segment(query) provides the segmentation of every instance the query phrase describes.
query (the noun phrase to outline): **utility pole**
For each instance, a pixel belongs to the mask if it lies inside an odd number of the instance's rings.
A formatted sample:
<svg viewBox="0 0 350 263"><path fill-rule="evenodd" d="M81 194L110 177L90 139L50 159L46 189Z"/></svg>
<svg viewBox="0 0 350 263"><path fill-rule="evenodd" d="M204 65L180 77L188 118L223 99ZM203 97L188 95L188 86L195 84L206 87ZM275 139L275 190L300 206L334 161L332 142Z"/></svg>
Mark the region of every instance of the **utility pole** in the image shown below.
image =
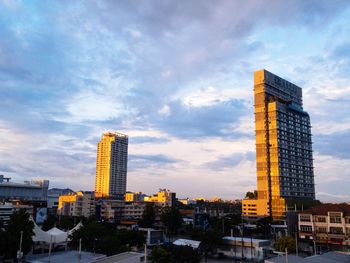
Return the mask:
<svg viewBox="0 0 350 263"><path fill-rule="evenodd" d="M253 263L253 241L252 238L253 240L252 235L252 228L250 228L250 232L251 242L251 260Z"/></svg>
<svg viewBox="0 0 350 263"><path fill-rule="evenodd" d="M225 219L223 216L222 221L222 233L224 237L225 235L225 228L224 223L225 225L224 219Z"/></svg>
<svg viewBox="0 0 350 263"><path fill-rule="evenodd" d="M145 258L144 262L147 263L147 243L145 243L144 250Z"/></svg>
<svg viewBox="0 0 350 263"><path fill-rule="evenodd" d="M81 237L79 240L79 248L78 257L79 263L81 262L82 255L81 254Z"/></svg>
<svg viewBox="0 0 350 263"><path fill-rule="evenodd" d="M23 231L20 231L20 242L19 249L17 257L19 262L22 262L23 253L22 252L22 247L23 235Z"/></svg>
<svg viewBox="0 0 350 263"><path fill-rule="evenodd" d="M52 235L50 235L50 239L49 250L49 255L48 258L49 256L48 262L50 263L51 254L52 244Z"/></svg>
<svg viewBox="0 0 350 263"><path fill-rule="evenodd" d="M298 256L298 234L296 230L295 234L295 238L296 252L296 256Z"/></svg>
<svg viewBox="0 0 350 263"><path fill-rule="evenodd" d="M244 251L244 241L243 237L244 229L243 218L243 214L241 214L241 247L242 251L241 256L241 262L243 263Z"/></svg>

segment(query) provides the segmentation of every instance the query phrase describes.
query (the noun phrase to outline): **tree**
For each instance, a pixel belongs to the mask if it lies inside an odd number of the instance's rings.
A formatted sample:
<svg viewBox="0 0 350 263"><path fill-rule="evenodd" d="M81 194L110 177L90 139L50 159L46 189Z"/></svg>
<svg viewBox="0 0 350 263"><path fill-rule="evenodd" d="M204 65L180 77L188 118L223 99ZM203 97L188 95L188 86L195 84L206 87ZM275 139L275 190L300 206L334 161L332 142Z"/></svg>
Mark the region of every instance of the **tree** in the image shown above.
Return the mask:
<svg viewBox="0 0 350 263"><path fill-rule="evenodd" d="M116 235L108 235L103 237L102 238L102 239L97 242L95 250L96 252L104 254L108 256L114 255L117 254L128 251L130 249L126 246L124 245Z"/></svg>
<svg viewBox="0 0 350 263"><path fill-rule="evenodd" d="M204 230L199 229L195 229L193 232L191 237L192 239L201 241L201 248L204 252L206 258L208 253L215 253L215 252L217 248L221 243L222 237L221 232L213 229L202 231Z"/></svg>
<svg viewBox="0 0 350 263"><path fill-rule="evenodd" d="M121 230L118 234L118 238L119 238L122 244L127 244L130 246L142 247L145 243L145 237L143 232L135 230Z"/></svg>
<svg viewBox="0 0 350 263"><path fill-rule="evenodd" d="M97 222L92 222L82 226L82 227L72 233L71 238L69 245L72 247L76 249L79 245L79 240L81 239L83 249L90 251L94 251L96 248L97 243L102 240L105 236L112 235L116 235L115 229L111 228L109 225Z"/></svg>
<svg viewBox="0 0 350 263"><path fill-rule="evenodd" d="M182 222L183 222L182 216L178 209L174 208L176 207L170 207L172 208L166 207L161 216L161 220L165 227L168 235L171 236L176 234L178 229L182 226Z"/></svg>
<svg viewBox="0 0 350 263"><path fill-rule="evenodd" d="M170 253L165 249L159 246L153 248L151 254L151 258L150 258L152 263L167 263L171 262L170 255Z"/></svg>
<svg viewBox="0 0 350 263"><path fill-rule="evenodd" d="M153 203L147 203L147 204L143 213L141 221L139 223L141 227L147 228L151 228L154 226L156 214L155 210L154 205Z"/></svg>
<svg viewBox="0 0 350 263"><path fill-rule="evenodd" d="M257 192L255 189L254 192L252 192L248 191L246 194L245 198L250 199L257 199Z"/></svg>
<svg viewBox="0 0 350 263"><path fill-rule="evenodd" d="M286 248L288 252L295 252L296 248L295 245L295 241L292 237L288 236L284 236L282 237L281 237L276 240L275 247L278 251L285 252Z"/></svg>
<svg viewBox="0 0 350 263"><path fill-rule="evenodd" d="M71 216L64 216L60 215L58 218L57 227L64 230L68 230L74 228L74 227L80 220L77 221L77 219Z"/></svg>
<svg viewBox="0 0 350 263"><path fill-rule="evenodd" d="M11 215L10 220L5 230L5 232L1 233L3 245L2 244L4 258L11 258L16 261L17 255L17 251L19 250L21 233L22 233L22 251L24 255L28 253L31 249L33 243L32 238L34 234L33 230L34 228L34 223L30 219L29 214L23 209L15 212Z"/></svg>
<svg viewBox="0 0 350 263"><path fill-rule="evenodd" d="M270 229L272 221L272 217L270 216L266 217L265 217L258 220L257 225L256 233L260 236L264 238L268 238L270 235Z"/></svg>
<svg viewBox="0 0 350 263"><path fill-rule="evenodd" d="M53 215L48 215L46 219L43 223L42 228L42 230L47 231L54 227L56 225L57 221L57 217Z"/></svg>
<svg viewBox="0 0 350 263"><path fill-rule="evenodd" d="M171 249L171 262L178 263L196 263L200 262L200 256L196 250L189 246L172 246Z"/></svg>

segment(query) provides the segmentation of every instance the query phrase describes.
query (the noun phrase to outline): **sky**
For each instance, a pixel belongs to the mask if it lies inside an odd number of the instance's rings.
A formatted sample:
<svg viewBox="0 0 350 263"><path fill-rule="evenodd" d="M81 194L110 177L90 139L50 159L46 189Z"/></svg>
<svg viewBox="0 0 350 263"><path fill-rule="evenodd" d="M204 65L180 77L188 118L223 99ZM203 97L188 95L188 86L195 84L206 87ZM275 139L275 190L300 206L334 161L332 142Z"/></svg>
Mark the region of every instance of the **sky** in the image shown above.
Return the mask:
<svg viewBox="0 0 350 263"><path fill-rule="evenodd" d="M220 197L224 199L241 199L247 191L256 189L256 178L253 97L253 72L264 68L302 87L303 91L304 109L310 114L312 126L316 191L316 197L322 201L333 202L350 201L350 1L302 0L271 1L249 0L243 1L221 0L214 1L204 0L84 1L0 0L0 172L16 181L41 178L50 180L50 187L69 187L75 190L94 190L96 149L103 131L118 131L129 135L128 190L152 194L160 188L167 188L176 192L178 197Z"/></svg>

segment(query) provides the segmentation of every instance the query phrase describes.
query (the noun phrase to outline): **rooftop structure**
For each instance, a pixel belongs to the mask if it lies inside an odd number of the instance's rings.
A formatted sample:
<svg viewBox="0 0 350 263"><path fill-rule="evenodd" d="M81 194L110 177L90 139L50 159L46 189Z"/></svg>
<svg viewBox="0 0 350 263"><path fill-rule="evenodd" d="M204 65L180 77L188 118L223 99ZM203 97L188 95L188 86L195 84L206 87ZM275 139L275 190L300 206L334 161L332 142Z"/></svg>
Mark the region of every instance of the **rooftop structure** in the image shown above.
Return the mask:
<svg viewBox="0 0 350 263"><path fill-rule="evenodd" d="M49 180L39 180L25 181L22 183L11 182L11 178L4 177L3 175L0 175L0 200L27 200L31 201L38 200L47 200L47 195L49 184Z"/></svg>

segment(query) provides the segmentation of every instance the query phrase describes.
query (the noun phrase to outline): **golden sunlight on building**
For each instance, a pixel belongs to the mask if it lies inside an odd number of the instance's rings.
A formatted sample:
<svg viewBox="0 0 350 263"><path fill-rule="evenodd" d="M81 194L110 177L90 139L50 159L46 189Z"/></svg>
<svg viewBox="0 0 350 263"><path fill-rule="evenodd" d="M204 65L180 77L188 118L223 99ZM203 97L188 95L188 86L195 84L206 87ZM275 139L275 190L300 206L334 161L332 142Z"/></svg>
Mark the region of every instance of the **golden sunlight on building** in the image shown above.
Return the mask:
<svg viewBox="0 0 350 263"><path fill-rule="evenodd" d="M97 154L96 171L95 192L95 196L99 198L112 197L116 197L122 199L124 196L126 191L127 171L128 140L128 136L120 133L114 132L107 132L103 134L101 141L98 144Z"/></svg>
<svg viewBox="0 0 350 263"><path fill-rule="evenodd" d="M82 191L71 194L59 196L58 208L57 213L58 215L84 217L89 217L95 214L95 206L94 193L90 191Z"/></svg>
<svg viewBox="0 0 350 263"><path fill-rule="evenodd" d="M265 70L260 70L255 72L254 77L254 95L256 146L257 178L257 200L244 199L242 203L242 211L245 216L262 216L271 215L273 219L283 219L289 201L315 200L315 196L310 119L308 113L303 110L302 103L302 92L301 88Z"/></svg>

